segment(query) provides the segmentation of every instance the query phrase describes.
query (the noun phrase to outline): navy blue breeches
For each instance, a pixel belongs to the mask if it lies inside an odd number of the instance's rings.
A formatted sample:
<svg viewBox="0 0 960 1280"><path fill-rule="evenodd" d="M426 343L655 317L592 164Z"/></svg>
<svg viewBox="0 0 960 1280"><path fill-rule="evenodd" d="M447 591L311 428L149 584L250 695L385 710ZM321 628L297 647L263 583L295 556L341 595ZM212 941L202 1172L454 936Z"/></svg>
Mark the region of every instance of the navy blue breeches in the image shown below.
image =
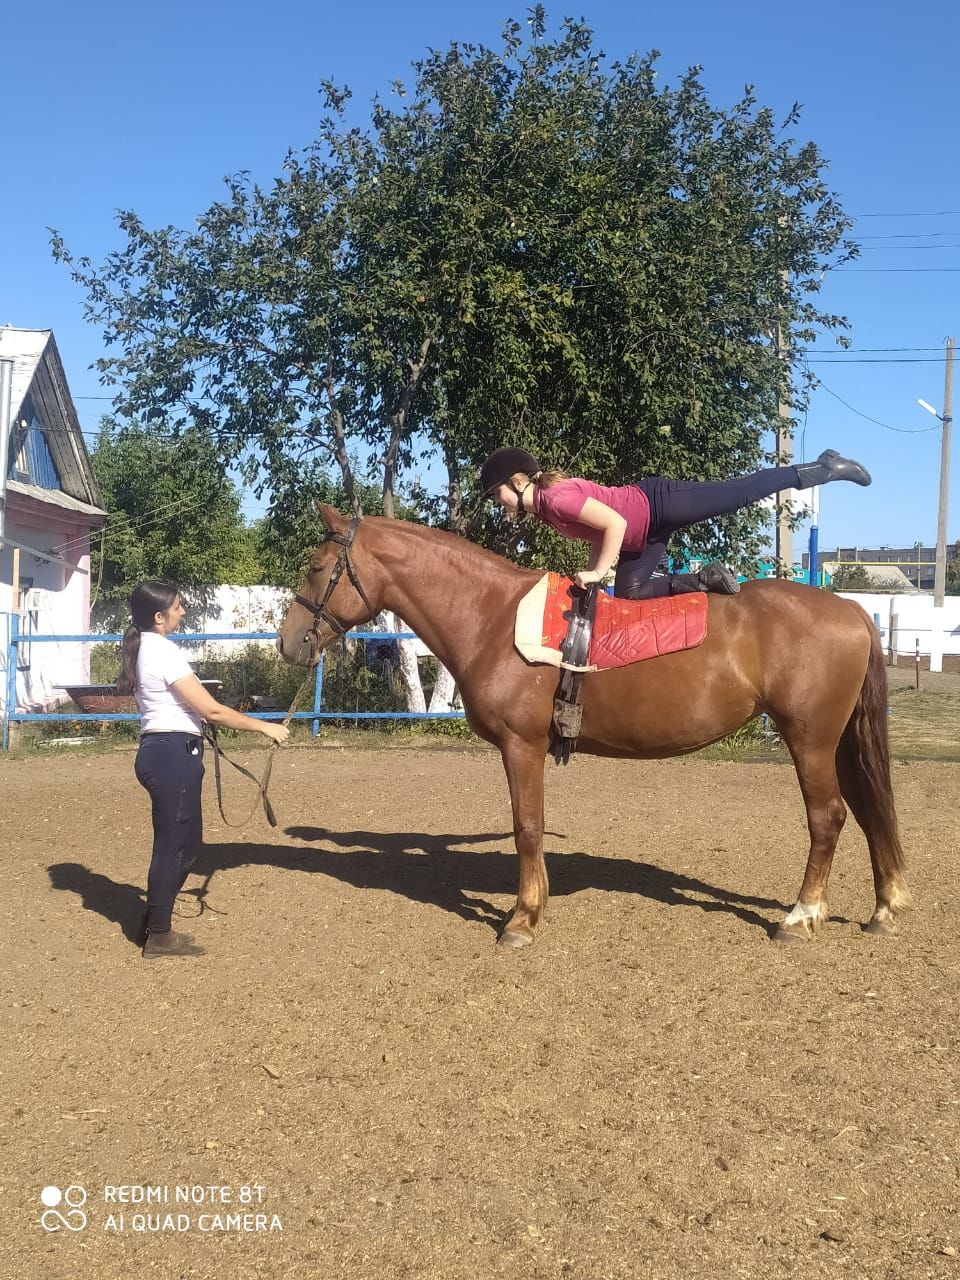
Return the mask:
<svg viewBox="0 0 960 1280"><path fill-rule="evenodd" d="M621 551L613 595L628 598L648 598L670 594L670 580L668 576L651 577L666 552L668 540L676 532L700 521L733 512L787 488L798 487L800 482L795 466L765 469L745 476L717 482L677 481L651 476L638 482L650 503L650 525L645 546L639 552Z"/></svg>
<svg viewBox="0 0 960 1280"><path fill-rule="evenodd" d="M135 765L135 776L149 794L152 802L153 846L147 886L147 927L152 933L170 930L173 905L202 845L202 823L201 792L204 773L202 736L177 732L161 732L142 735Z"/></svg>

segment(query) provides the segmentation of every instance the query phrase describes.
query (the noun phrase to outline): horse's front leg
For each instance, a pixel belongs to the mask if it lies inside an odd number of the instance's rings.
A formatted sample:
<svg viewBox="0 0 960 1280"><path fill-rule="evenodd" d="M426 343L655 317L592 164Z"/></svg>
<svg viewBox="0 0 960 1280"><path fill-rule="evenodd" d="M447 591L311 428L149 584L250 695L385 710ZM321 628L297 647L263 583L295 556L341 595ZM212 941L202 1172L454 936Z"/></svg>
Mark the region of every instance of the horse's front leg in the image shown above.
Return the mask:
<svg viewBox="0 0 960 1280"><path fill-rule="evenodd" d="M543 855L544 807L544 749L517 738L512 738L500 746L511 795L515 842L520 864L519 885L517 902L499 938L500 946L523 947L533 942L535 929L546 908L548 896L548 881Z"/></svg>

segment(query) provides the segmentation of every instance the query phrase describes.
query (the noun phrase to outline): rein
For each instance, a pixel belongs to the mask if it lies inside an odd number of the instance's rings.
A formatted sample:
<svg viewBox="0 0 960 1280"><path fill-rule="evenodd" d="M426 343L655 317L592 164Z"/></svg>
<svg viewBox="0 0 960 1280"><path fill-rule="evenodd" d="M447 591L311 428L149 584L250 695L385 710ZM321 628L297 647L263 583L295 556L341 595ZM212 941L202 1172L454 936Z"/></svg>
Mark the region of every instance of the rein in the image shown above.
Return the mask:
<svg viewBox="0 0 960 1280"><path fill-rule="evenodd" d="M203 736L213 749L217 802L222 821L230 828L241 828L247 825L261 803L267 821L271 827L277 827L278 822L267 793L275 756L280 744L274 741L268 750L268 754L262 777L258 779L252 772L231 758L219 744L216 724L205 724ZM221 769L221 757L240 773L251 780L258 787L258 796L249 812L240 822L231 822L226 816L223 803ZM310 670L297 691L282 725L288 727L302 695L314 674Z"/></svg>
<svg viewBox="0 0 960 1280"><path fill-rule="evenodd" d="M275 756L280 744L274 742L270 748L262 777L258 779L252 772L232 759L219 745L216 725L208 724L204 730L204 737L213 749L218 808L223 822L231 828L246 827L261 803L267 821L271 827L277 827L278 823L267 793ZM307 637L313 636L319 648L319 622L324 621L339 637L347 634L349 627L343 625L326 607L345 569L352 584L373 616L375 611L371 605L357 575L350 552L361 516L354 516L346 533L341 534L328 529L323 541L338 543L341 548L322 599L317 603L298 593L293 598L295 602L313 614L314 624ZM244 819L239 823L229 822L224 811L220 761L221 755L232 767L256 784L259 793L254 805ZM302 695L308 684L314 677L311 669L298 689L282 725L288 727Z"/></svg>

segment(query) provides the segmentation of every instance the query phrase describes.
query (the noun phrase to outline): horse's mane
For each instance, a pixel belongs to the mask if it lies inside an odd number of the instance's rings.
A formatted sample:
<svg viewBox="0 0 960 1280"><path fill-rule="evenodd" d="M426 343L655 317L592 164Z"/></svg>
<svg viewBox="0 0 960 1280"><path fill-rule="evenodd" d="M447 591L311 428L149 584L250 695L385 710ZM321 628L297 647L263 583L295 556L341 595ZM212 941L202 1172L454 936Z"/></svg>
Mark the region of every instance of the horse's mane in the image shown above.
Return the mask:
<svg viewBox="0 0 960 1280"><path fill-rule="evenodd" d="M395 534L426 543L443 553L456 553L463 568L478 575L488 573L520 575L541 575L546 570L521 568L504 556L486 549L457 533L409 521L373 516L364 517L364 521Z"/></svg>

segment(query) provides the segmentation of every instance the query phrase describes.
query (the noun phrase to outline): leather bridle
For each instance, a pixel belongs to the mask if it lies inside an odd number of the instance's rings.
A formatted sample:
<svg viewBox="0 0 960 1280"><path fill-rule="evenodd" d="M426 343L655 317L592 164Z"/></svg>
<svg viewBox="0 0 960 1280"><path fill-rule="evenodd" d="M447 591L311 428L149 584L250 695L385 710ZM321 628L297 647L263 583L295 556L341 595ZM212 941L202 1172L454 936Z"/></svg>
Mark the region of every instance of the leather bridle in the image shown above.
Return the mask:
<svg viewBox="0 0 960 1280"><path fill-rule="evenodd" d="M313 636L319 649L320 641L318 627L321 620L327 624L337 636L344 636L350 630L326 607L345 569L351 583L362 599L372 619L376 611L370 603L356 572L350 552L362 516L353 516L347 532L343 534L328 529L323 541L338 543L341 548L321 600L317 603L298 593L293 596L294 602L309 611L314 617L313 628L304 636L305 641Z"/></svg>

